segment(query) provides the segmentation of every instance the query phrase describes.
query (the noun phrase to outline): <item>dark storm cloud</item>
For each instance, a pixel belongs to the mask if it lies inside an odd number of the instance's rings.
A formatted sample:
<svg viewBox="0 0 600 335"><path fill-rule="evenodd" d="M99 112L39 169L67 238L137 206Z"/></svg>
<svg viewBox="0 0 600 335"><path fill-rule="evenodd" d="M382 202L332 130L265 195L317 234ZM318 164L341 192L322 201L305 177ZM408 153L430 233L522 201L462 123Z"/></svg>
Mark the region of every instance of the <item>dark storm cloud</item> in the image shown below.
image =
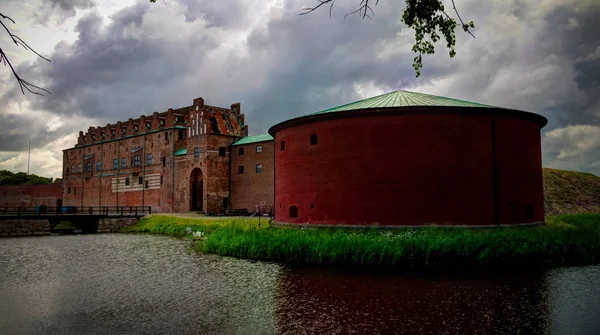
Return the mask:
<svg viewBox="0 0 600 335"><path fill-rule="evenodd" d="M38 61L21 65L18 69L31 78L35 78L53 94L44 98L28 97L33 107L66 117L76 116L93 117L102 124L189 104L194 97L203 96L208 104L226 106L240 100L251 133L265 132L272 125L286 119L349 102L363 97L360 86L388 90L404 88L542 113L550 119L547 130L580 124L594 124L600 116L598 59L592 57L600 37L594 26L600 12L593 1L581 0L585 5L585 11L562 5L562 1L544 0L538 6L526 1L499 2L461 1L460 8L462 17L476 22L475 40L457 29L457 57L451 60L443 42L436 45L436 55L424 57L422 76L416 80L412 65L414 54L410 51L414 34L400 22L402 6L392 1L382 1L376 6L374 20L363 20L354 15L343 18L345 14L355 9L359 1L348 0L336 3L331 18L326 7L307 15L299 16L303 8L318 1L219 1L179 0L169 3L170 15L160 1L151 5L146 0L118 12L107 26L107 20L92 12L81 19L75 28L80 38L73 44L59 43L51 56L51 65ZM548 163L561 152L561 142L577 148L578 131L585 131L589 139L594 130L586 128L571 128L552 134L552 149L545 154ZM13 86L0 95L0 103L14 103L20 99ZM583 165L593 163L593 145L588 151L576 153L588 157L580 160ZM76 8L86 2L64 2Z"/></svg>
<svg viewBox="0 0 600 335"><path fill-rule="evenodd" d="M7 115L0 114L1 121L0 130L0 152L7 151L11 152L27 150L30 139L32 148L41 148L57 138L64 136L65 132L69 131L69 127L65 125L49 131L49 120L36 118L36 117L11 114Z"/></svg>

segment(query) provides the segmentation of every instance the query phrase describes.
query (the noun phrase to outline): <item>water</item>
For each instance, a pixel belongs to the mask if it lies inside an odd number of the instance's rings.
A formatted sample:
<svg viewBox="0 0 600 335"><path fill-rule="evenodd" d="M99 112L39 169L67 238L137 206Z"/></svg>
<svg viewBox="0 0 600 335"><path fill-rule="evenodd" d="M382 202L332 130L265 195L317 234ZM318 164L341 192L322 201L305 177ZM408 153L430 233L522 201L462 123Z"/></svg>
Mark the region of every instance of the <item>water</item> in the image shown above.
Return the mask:
<svg viewBox="0 0 600 335"><path fill-rule="evenodd" d="M211 255L199 255L189 249L189 242L158 236L101 234L0 239L0 334L310 334L314 333L339 334L600 334L600 266L565 268L538 273L507 275L455 274L451 275L407 275L358 271L293 267L263 262L254 262Z"/></svg>

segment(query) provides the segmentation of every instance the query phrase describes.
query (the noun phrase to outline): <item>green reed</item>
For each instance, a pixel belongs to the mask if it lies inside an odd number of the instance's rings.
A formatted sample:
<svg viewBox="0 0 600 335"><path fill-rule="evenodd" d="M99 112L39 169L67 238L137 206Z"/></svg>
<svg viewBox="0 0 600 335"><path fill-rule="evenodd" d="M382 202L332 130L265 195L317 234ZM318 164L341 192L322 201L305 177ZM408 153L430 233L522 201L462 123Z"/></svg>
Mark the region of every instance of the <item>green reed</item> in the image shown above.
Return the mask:
<svg viewBox="0 0 600 335"><path fill-rule="evenodd" d="M369 229L362 231L348 231L333 229L310 229L271 227L263 222L259 228L257 219L242 218L214 220L183 219L165 216L155 216L143 220L129 231L157 233L175 236L186 236L186 227L205 232L205 237L195 243L198 251L242 258L304 264L328 264L362 266L382 266L416 268L467 268L509 266L532 267L549 267L567 265L600 264L600 214L587 214L573 214L547 217L547 226L482 229L470 228L440 228L404 229L388 232Z"/></svg>

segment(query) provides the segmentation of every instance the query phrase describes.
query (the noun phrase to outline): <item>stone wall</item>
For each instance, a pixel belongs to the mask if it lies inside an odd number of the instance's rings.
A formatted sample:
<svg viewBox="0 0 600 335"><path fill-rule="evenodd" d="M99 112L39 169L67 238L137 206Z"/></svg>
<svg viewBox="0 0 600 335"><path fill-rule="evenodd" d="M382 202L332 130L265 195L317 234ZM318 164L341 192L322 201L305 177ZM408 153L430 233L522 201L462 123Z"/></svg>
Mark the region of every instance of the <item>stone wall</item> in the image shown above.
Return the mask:
<svg viewBox="0 0 600 335"><path fill-rule="evenodd" d="M106 219L100 219L98 223L98 227L97 232L100 233L105 233L118 232L121 228L128 227L135 225L137 222L137 218L108 218Z"/></svg>
<svg viewBox="0 0 600 335"><path fill-rule="evenodd" d="M22 236L45 235L50 235L50 222L46 219L38 219L34 220L30 219L15 219L13 220L0 220L0 236L4 237L15 236Z"/></svg>

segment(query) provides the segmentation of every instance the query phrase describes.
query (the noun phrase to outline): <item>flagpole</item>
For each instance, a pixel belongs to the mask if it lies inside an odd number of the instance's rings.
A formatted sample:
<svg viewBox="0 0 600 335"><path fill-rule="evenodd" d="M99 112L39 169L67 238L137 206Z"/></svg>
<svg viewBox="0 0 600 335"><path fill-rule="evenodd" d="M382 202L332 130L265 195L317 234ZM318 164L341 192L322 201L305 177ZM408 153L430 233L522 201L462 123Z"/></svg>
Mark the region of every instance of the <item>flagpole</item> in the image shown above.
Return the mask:
<svg viewBox="0 0 600 335"><path fill-rule="evenodd" d="M29 140L28 158L27 173L27 175L29 175L30 159L30 147L31 141Z"/></svg>

